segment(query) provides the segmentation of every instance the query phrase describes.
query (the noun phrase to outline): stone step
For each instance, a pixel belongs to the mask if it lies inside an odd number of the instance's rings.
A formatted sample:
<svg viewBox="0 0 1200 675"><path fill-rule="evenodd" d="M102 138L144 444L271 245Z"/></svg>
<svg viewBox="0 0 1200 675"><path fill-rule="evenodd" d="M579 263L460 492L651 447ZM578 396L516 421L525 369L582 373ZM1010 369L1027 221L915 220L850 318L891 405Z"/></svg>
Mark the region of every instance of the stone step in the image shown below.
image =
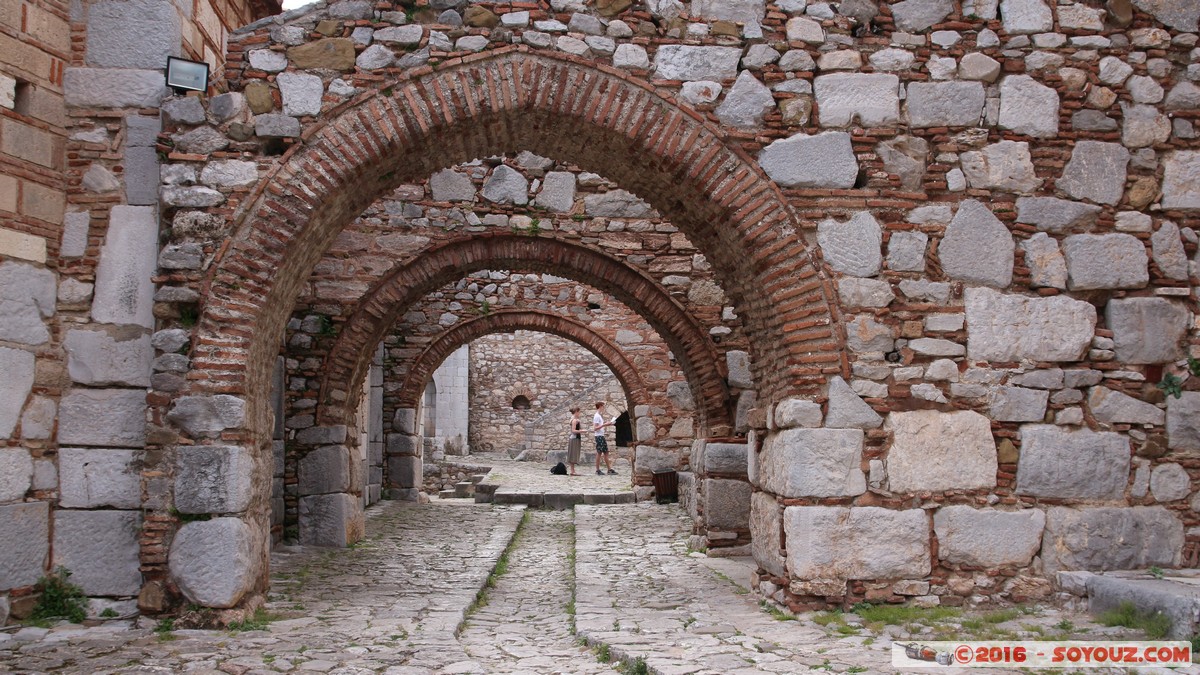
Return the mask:
<svg viewBox="0 0 1200 675"><path fill-rule="evenodd" d="M469 481L475 484L478 484L485 480L487 476L486 472L485 474L477 474L470 476Z"/></svg>
<svg viewBox="0 0 1200 675"><path fill-rule="evenodd" d="M495 484L480 483L475 486L475 493L474 497L476 503L493 503L493 496L499 487L499 485Z"/></svg>
<svg viewBox="0 0 1200 675"><path fill-rule="evenodd" d="M463 481L455 484L454 492L454 496L458 498L466 498L473 497L475 489L475 483L468 481Z"/></svg>
<svg viewBox="0 0 1200 675"><path fill-rule="evenodd" d="M1161 578L1148 572L1108 572L1095 574L1081 571L1061 572L1057 574L1058 585L1064 591L1087 598L1088 610L1094 616L1119 607L1125 602L1131 603L1141 612L1147 614L1161 613L1170 619L1172 626L1166 638L1176 640L1188 640L1200 629L1200 573L1195 570L1161 570Z"/></svg>
<svg viewBox="0 0 1200 675"><path fill-rule="evenodd" d="M456 498L456 490L452 489L439 490L438 495L440 499L452 499Z"/></svg>
<svg viewBox="0 0 1200 675"><path fill-rule="evenodd" d="M537 492L514 490L497 490L492 497L492 502L499 504L521 504L532 507L543 507L559 510L573 508L576 504L599 505L622 504L631 504L635 502L635 496L633 492L611 492L595 493L573 492Z"/></svg>

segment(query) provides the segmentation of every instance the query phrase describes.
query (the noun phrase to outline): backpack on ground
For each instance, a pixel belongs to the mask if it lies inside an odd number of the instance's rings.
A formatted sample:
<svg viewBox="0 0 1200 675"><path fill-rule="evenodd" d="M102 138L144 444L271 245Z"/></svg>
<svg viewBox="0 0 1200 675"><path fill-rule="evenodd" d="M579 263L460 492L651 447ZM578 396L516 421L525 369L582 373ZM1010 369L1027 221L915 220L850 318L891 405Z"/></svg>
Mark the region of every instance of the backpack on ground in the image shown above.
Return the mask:
<svg viewBox="0 0 1200 675"><path fill-rule="evenodd" d="M564 463L560 461L555 466L550 469L550 473L554 475L567 475L567 468Z"/></svg>

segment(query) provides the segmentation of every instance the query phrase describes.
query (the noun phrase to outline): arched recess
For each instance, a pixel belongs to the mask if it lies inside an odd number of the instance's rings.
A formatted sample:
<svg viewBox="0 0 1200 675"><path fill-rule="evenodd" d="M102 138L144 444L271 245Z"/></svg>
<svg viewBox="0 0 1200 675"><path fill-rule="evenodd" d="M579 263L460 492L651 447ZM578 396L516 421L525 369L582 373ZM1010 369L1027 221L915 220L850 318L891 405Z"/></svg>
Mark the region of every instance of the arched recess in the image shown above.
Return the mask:
<svg viewBox="0 0 1200 675"><path fill-rule="evenodd" d="M575 342L593 354L611 370L625 391L629 410L648 400L647 387L635 367L622 353L620 349L583 324L552 313L526 310L501 310L457 325L444 333L425 348L415 360L412 367L402 383L398 393L399 405L406 407L416 407L426 383L440 364L458 348L486 335L524 330L548 333Z"/></svg>
<svg viewBox="0 0 1200 675"><path fill-rule="evenodd" d="M423 253L410 263L395 270L365 297L338 337L325 362L318 416L322 424L344 424L350 411L344 402L367 371L363 356L370 353L407 308L425 294L468 273L489 268L528 272L550 272L605 290L642 317L661 335L677 358L698 403L697 412L700 427L715 430L718 436L730 433L730 399L715 350L700 324L652 279L621 262L580 245L551 236L534 236L491 233L461 240Z"/></svg>

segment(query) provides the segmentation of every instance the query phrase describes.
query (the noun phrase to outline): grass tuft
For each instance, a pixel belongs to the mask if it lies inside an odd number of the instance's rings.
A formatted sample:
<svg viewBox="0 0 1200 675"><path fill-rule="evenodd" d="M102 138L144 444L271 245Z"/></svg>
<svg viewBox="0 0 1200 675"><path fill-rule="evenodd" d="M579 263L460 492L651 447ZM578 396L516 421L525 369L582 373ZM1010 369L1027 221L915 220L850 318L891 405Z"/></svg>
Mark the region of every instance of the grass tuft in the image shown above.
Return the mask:
<svg viewBox="0 0 1200 675"><path fill-rule="evenodd" d="M1149 613L1138 610L1132 602L1124 601L1116 608L1105 611L1098 618L1099 622L1106 626L1123 626L1143 631L1147 637L1153 640L1161 639L1167 636L1171 627L1170 618L1160 612Z"/></svg>

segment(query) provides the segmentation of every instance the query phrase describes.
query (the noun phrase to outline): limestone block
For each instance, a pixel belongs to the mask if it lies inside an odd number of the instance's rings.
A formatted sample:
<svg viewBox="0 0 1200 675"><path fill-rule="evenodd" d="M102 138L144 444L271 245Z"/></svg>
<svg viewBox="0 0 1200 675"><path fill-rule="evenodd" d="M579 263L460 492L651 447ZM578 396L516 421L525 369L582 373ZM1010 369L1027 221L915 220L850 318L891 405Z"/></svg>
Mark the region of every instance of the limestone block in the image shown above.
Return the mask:
<svg viewBox="0 0 1200 675"><path fill-rule="evenodd" d="M1168 447L1173 450L1182 451L1192 453L1200 452L1200 392L1185 391L1179 398L1167 397L1167 420L1166 425L1168 440Z"/></svg>
<svg viewBox="0 0 1200 675"><path fill-rule="evenodd" d="M619 44L615 49L613 56L613 65L618 68L637 69L647 69L651 66L648 54L645 48L639 45L627 44Z"/></svg>
<svg viewBox="0 0 1200 675"><path fill-rule="evenodd" d="M742 71L729 91L721 105L716 108L715 113L723 124L737 127L750 128L761 126L764 115L770 110L774 108L775 102L770 90L748 71Z"/></svg>
<svg viewBox="0 0 1200 675"><path fill-rule="evenodd" d="M656 52L654 77L658 79L687 81L706 80L720 81L734 79L738 73L738 66L742 53L741 48L680 45L663 45Z"/></svg>
<svg viewBox="0 0 1200 675"><path fill-rule="evenodd" d="M902 187L911 191L919 191L925 176L928 153L928 143L923 139L911 136L902 135L880 142L876 147L876 151L888 172L898 176Z"/></svg>
<svg viewBox="0 0 1200 675"><path fill-rule="evenodd" d="M1165 411L1152 404L1141 401L1125 394L1102 386L1089 389L1088 404L1096 421L1106 424L1150 424L1161 425L1165 423Z"/></svg>
<svg viewBox="0 0 1200 675"><path fill-rule="evenodd" d="M692 17L710 20L722 20L743 23L761 23L765 15L765 0L693 0L690 12Z"/></svg>
<svg viewBox="0 0 1200 675"><path fill-rule="evenodd" d="M954 0L903 0L891 6L896 27L903 31L914 33L923 31L944 20L954 8Z"/></svg>
<svg viewBox="0 0 1200 675"><path fill-rule="evenodd" d="M789 19L785 26L786 36L789 43L803 42L811 44L820 44L825 42L824 32L819 22L810 18L797 16Z"/></svg>
<svg viewBox="0 0 1200 675"><path fill-rule="evenodd" d="M320 115L324 87L321 78L315 75L299 73L286 72L278 74L276 80L282 96L284 114L297 117Z"/></svg>
<svg viewBox="0 0 1200 675"><path fill-rule="evenodd" d="M1153 260L1165 277L1177 280L1186 280L1188 276L1188 261L1182 241L1179 227L1170 221L1164 221L1151 238Z"/></svg>
<svg viewBox="0 0 1200 675"><path fill-rule="evenodd" d="M1050 7L1042 0L1001 0L999 8L1005 30L1011 34L1027 34L1048 32L1053 29L1053 15Z"/></svg>
<svg viewBox="0 0 1200 675"><path fill-rule="evenodd" d="M888 306L895 299L895 295L889 283L881 280L850 277L845 277L838 280L838 291L839 297L844 307L860 307L879 308Z"/></svg>
<svg viewBox="0 0 1200 675"><path fill-rule="evenodd" d="M1069 430L1052 425L1026 425L1021 428L1022 445L1018 464L1016 493L1040 497L1104 500L1121 500L1128 482L1130 467L1130 451L1128 437L1112 432L1097 432L1087 429Z"/></svg>
<svg viewBox="0 0 1200 675"><path fill-rule="evenodd" d="M72 572L71 582L80 586L88 596L135 596L141 588L142 577L139 567L139 538L141 533L142 515L136 511L79 511L60 509L54 512L53 567L63 566Z"/></svg>
<svg viewBox="0 0 1200 675"><path fill-rule="evenodd" d="M69 330L64 343L68 357L68 372L74 382L91 385L108 385L149 386L150 364L153 358L153 350L149 335L140 332L115 336L103 331L83 330Z"/></svg>
<svg viewBox="0 0 1200 675"><path fill-rule="evenodd" d="M847 346L853 351L860 353L887 353L894 349L894 328L878 321L871 315L858 315L846 324Z"/></svg>
<svg viewBox="0 0 1200 675"><path fill-rule="evenodd" d="M104 68L134 68L155 69L164 67L168 56L180 56L181 30L179 15L173 5L152 0L134 0L120 1L106 0L89 6L87 13L87 39L86 61L88 65Z"/></svg>
<svg viewBox="0 0 1200 675"><path fill-rule="evenodd" d="M219 131L210 126L202 126L185 133L175 135L176 149L185 152L204 155L213 153L228 147L231 140Z"/></svg>
<svg viewBox="0 0 1200 675"><path fill-rule="evenodd" d="M291 47L287 50L288 58L297 69L304 70L326 69L335 70L349 70L355 68L355 53L353 40L347 38L328 38ZM399 40L388 40L388 32L393 30L416 29L420 34L421 26L403 26L396 28L390 28L376 31L373 36L376 41L392 41L407 45Z"/></svg>
<svg viewBox="0 0 1200 675"><path fill-rule="evenodd" d="M574 204L576 189L576 183L575 174L568 172L550 172L543 178L542 188L534 200L535 205L557 212L565 213L570 211Z"/></svg>
<svg viewBox="0 0 1200 675"><path fill-rule="evenodd" d="M1043 232L1040 232L1021 242L1021 247L1024 252L1025 263L1030 271L1030 281L1033 286L1066 289L1068 278L1066 262L1059 246L1058 241Z"/></svg>
<svg viewBox="0 0 1200 675"><path fill-rule="evenodd" d="M1200 108L1200 86L1188 81L1181 81L1176 84L1166 96L1164 104L1165 109L1169 111L1188 110Z"/></svg>
<svg viewBox="0 0 1200 675"><path fill-rule="evenodd" d="M64 215L64 227L60 250L60 257L80 257L86 253L88 232L90 224L90 214L84 210L80 212L69 212Z"/></svg>
<svg viewBox="0 0 1200 675"><path fill-rule="evenodd" d="M706 524L709 529L728 530L749 530L750 507L752 488L750 484L744 481L724 479L707 479L704 491L704 511Z"/></svg>
<svg viewBox="0 0 1200 675"><path fill-rule="evenodd" d="M65 69L63 89L67 106L87 108L158 108L161 102L169 93L161 70L122 69L112 68L69 68ZM165 59L155 67L161 68L165 63Z"/></svg>
<svg viewBox="0 0 1200 675"><path fill-rule="evenodd" d="M475 188L469 177L450 169L445 169L431 175L429 183L433 200L447 202L472 202L475 197Z"/></svg>
<svg viewBox="0 0 1200 675"><path fill-rule="evenodd" d="M1007 227L996 218L987 206L976 200L965 200L960 205L957 213L948 227L938 249L938 254L944 271L949 277L969 282L1004 288L1011 283L1014 260L1015 243Z"/></svg>
<svg viewBox="0 0 1200 675"><path fill-rule="evenodd" d="M59 480L60 506L68 508L89 508L108 507L120 509L137 509L142 506L141 473L142 451L124 449L62 448L59 452Z"/></svg>
<svg viewBox="0 0 1200 675"><path fill-rule="evenodd" d="M655 440L657 433L657 429L652 419L648 417L639 417L636 423L636 440L640 442L646 442Z"/></svg>
<svg viewBox="0 0 1200 675"><path fill-rule="evenodd" d="M18 447L11 448L0 448L0 501L9 502L23 499L30 488L34 470L34 466L28 450Z"/></svg>
<svg viewBox="0 0 1200 675"><path fill-rule="evenodd" d="M309 452L299 462L299 489L301 495L323 494L349 491L351 487L350 474L350 451L345 445L327 445Z"/></svg>
<svg viewBox="0 0 1200 675"><path fill-rule="evenodd" d="M163 103L161 111L162 119L173 125L198 125L206 122L206 114L205 109L199 97L191 96L184 96L171 99Z"/></svg>
<svg viewBox="0 0 1200 675"><path fill-rule="evenodd" d="M258 179L257 169L255 163L248 161L225 160L212 162L205 166L200 175L200 181L207 185L218 187L236 187L253 185Z"/></svg>
<svg viewBox="0 0 1200 675"><path fill-rule="evenodd" d="M1001 64L987 55L977 52L972 52L964 55L960 60L958 73L961 79L988 82L994 82L1001 73Z"/></svg>
<svg viewBox="0 0 1200 675"><path fill-rule="evenodd" d="M654 212L651 207L635 195L624 190L618 189L599 194L591 194L584 197L584 210L587 215L603 217L624 218L641 218L651 216Z"/></svg>
<svg viewBox="0 0 1200 675"><path fill-rule="evenodd" d="M49 505L45 502L31 502L0 506L0 591L31 586L46 573L46 561L49 550Z"/></svg>
<svg viewBox="0 0 1200 675"><path fill-rule="evenodd" d="M360 54L356 58L356 66L360 69L365 71L376 70L390 67L395 61L396 57L394 52L387 46L380 44L375 44L368 47Z"/></svg>
<svg viewBox="0 0 1200 675"><path fill-rule="evenodd" d="M997 421L1007 421L1040 422L1044 418L1049 396L1049 391L1019 387L1012 387L1002 386L992 390L990 397L990 416Z"/></svg>
<svg viewBox="0 0 1200 675"><path fill-rule="evenodd" d="M1157 502L1169 502L1186 498L1191 492L1189 473L1180 465L1175 463L1166 463L1154 467L1150 480L1150 490Z"/></svg>
<svg viewBox="0 0 1200 675"><path fill-rule="evenodd" d="M793 49L784 53L779 62L780 69L786 72L803 71L810 71L815 70L815 62L807 51L803 49ZM811 93L811 87L808 92Z"/></svg>
<svg viewBox="0 0 1200 675"><path fill-rule="evenodd" d="M102 166L98 164L92 164L82 177L81 184L84 189L90 192L99 193L104 193L113 192L121 188L121 183L112 173Z"/></svg>
<svg viewBox="0 0 1200 675"><path fill-rule="evenodd" d="M1094 571L1143 568L1150 566L1173 567L1179 565L1184 539L1184 527L1174 514L1162 506L1125 508L1112 507L1084 508L1053 507L1048 509L1042 549L1043 568L1048 575L1061 570L1085 569Z"/></svg>
<svg viewBox="0 0 1200 675"><path fill-rule="evenodd" d="M634 452L635 476L650 477L655 470L669 469L674 470L679 468L680 457L675 451L647 445L637 445Z"/></svg>
<svg viewBox="0 0 1200 675"><path fill-rule="evenodd" d="M271 73L276 73L285 70L288 64L287 57L285 53L268 49L258 49L248 51L248 56L251 68Z"/></svg>
<svg viewBox="0 0 1200 675"><path fill-rule="evenodd" d="M1005 362L1012 360L1029 359L1044 362L1067 362L1080 359L1091 345L1096 325L1096 307L1084 301L1061 297L1035 298L1000 293L989 288L967 288L965 294L967 322L967 352L972 359Z"/></svg>
<svg viewBox="0 0 1200 675"><path fill-rule="evenodd" d="M1163 161L1162 205L1164 209L1200 209L1200 151L1175 151L1166 154Z"/></svg>
<svg viewBox="0 0 1200 675"><path fill-rule="evenodd" d="M996 485L997 453L988 418L971 411L945 413L933 410L910 411L889 414L885 428L892 432L893 440L886 459L890 490L895 493L990 488Z"/></svg>
<svg viewBox="0 0 1200 675"><path fill-rule="evenodd" d="M931 338L920 338L915 340L911 340L908 345L915 353L928 356L951 357L957 357L962 356L966 353L966 349L962 345L950 340Z"/></svg>
<svg viewBox="0 0 1200 675"><path fill-rule="evenodd" d="M888 269L895 271L925 271L925 255L929 236L922 232L912 231L898 231L891 234L888 244Z"/></svg>
<svg viewBox="0 0 1200 675"><path fill-rule="evenodd" d="M982 116L985 99L984 86L978 82L949 81L945 82L915 82L908 85L907 108L911 127L918 128L952 126L977 126Z"/></svg>
<svg viewBox="0 0 1200 675"><path fill-rule="evenodd" d="M747 445L740 443L706 443L703 458L704 471L708 473L734 474L745 475L747 468Z"/></svg>
<svg viewBox="0 0 1200 675"><path fill-rule="evenodd" d="M832 428L846 428L869 429L879 427L883 422L883 418L854 392L841 376L835 376L830 379L828 390L828 413L825 420L825 426Z"/></svg>
<svg viewBox="0 0 1200 675"><path fill-rule="evenodd" d="M364 517L359 499L353 495L345 494L328 494L304 497L300 499L300 507L299 540L302 545L336 547L344 547L362 538L365 527Z"/></svg>
<svg viewBox="0 0 1200 675"><path fill-rule="evenodd" d="M175 491L175 506L181 513L230 513L243 511L248 508L253 493L252 480L254 464L249 452L244 448L236 446L181 446L176 452Z"/></svg>
<svg viewBox="0 0 1200 675"><path fill-rule="evenodd" d="M42 319L52 316L55 311L56 283L54 273L49 270L13 260L0 262L0 316L5 317L0 323L0 340L32 345L43 344L49 340L50 334Z"/></svg>
<svg viewBox="0 0 1200 675"><path fill-rule="evenodd" d="M299 137L301 130L299 119L287 115L273 114L261 114L254 117L255 133L259 138L286 138Z"/></svg>
<svg viewBox="0 0 1200 675"><path fill-rule="evenodd" d="M97 273L91 318L100 323L131 324L154 328L154 318L152 313L154 288L153 277L158 250L158 225L156 208L151 206L118 206L111 208L109 225L105 243L101 249Z"/></svg>
<svg viewBox="0 0 1200 675"><path fill-rule="evenodd" d="M780 429L787 429L799 427L814 428L822 426L822 420L823 416L821 406L815 402L803 399L789 398L778 403L774 411L774 422L776 427Z"/></svg>
<svg viewBox="0 0 1200 675"><path fill-rule="evenodd" d="M26 407L25 412L21 415L22 438L43 440L51 437L57 415L57 403L52 399L40 396L35 396ZM19 390L19 384L15 388Z"/></svg>
<svg viewBox="0 0 1200 675"><path fill-rule="evenodd" d="M726 354L726 362L728 374L727 379L730 386L747 389L753 388L754 384L752 373L750 367L750 358L747 352L739 350L729 350Z"/></svg>
<svg viewBox="0 0 1200 675"><path fill-rule="evenodd" d="M421 456L421 451L420 438L412 434L400 433L387 434L386 441L386 451L389 456Z"/></svg>
<svg viewBox="0 0 1200 675"><path fill-rule="evenodd" d="M1048 138L1056 136L1058 132L1058 117L1060 101L1057 92L1052 88L1041 84L1028 75L1007 75L1000 83L1000 108L998 122L1000 127L1037 138ZM1009 0L1013 2L1033 2L1041 4L1043 0ZM1043 6L1048 13L1050 8Z"/></svg>
<svg viewBox="0 0 1200 675"><path fill-rule="evenodd" d="M212 396L187 396L178 398L166 418L194 437L208 434L218 434L226 429L237 428L243 424L245 417L245 401L235 396L221 394Z"/></svg>
<svg viewBox="0 0 1200 675"><path fill-rule="evenodd" d="M144 390L105 389L99 390L71 389L62 399L60 405L58 440L64 445L141 448L145 443L146 415L146 395Z"/></svg>
<svg viewBox="0 0 1200 675"><path fill-rule="evenodd" d="M401 488L418 488L422 486L423 477L423 462L420 456L410 456L399 455L387 457L388 478L390 483Z"/></svg>
<svg viewBox="0 0 1200 675"><path fill-rule="evenodd" d="M865 477L860 466L864 435L860 429L816 429L796 428L783 430L767 438L758 457L758 482L764 491L786 498L844 496L858 495L866 491Z"/></svg>
<svg viewBox="0 0 1200 675"><path fill-rule="evenodd" d="M1107 327L1112 330L1117 359L1126 363L1136 364L1169 362L1183 357L1181 342L1187 332L1188 312L1182 304L1163 298L1128 298L1110 300L1106 307Z"/></svg>
<svg viewBox="0 0 1200 675"><path fill-rule="evenodd" d="M802 133L771 142L759 154L759 164L770 178L783 187L842 188L854 187L858 174L858 166L849 134L844 132L826 132L812 136Z"/></svg>
<svg viewBox="0 0 1200 675"><path fill-rule="evenodd" d="M1128 150L1119 144L1093 141L1078 141L1072 152L1071 158L1056 184L1058 188L1075 199L1085 199L1102 204L1115 204L1120 201L1124 191L1128 162L1130 156Z"/></svg>
<svg viewBox="0 0 1200 675"><path fill-rule="evenodd" d="M35 365L35 357L33 353L22 350L0 347L0 372L4 373L5 386L0 389L0 438L7 438L11 437L34 383Z"/></svg>
<svg viewBox="0 0 1200 675"><path fill-rule="evenodd" d="M819 122L822 127L842 127L849 126L857 120L864 127L892 125L899 123L899 78L894 74L836 73L818 76L814 83L814 90L819 111Z"/></svg>
<svg viewBox="0 0 1200 675"><path fill-rule="evenodd" d="M1028 143L1012 141L1001 141L989 145L978 151L965 152L961 154L962 170L972 188L994 189L1018 193L1029 193L1035 191L1041 184L1041 180L1035 174Z"/></svg>
<svg viewBox="0 0 1200 675"><path fill-rule="evenodd" d="M1084 234L1068 236L1063 244L1068 270L1068 285L1073 290L1083 290L1125 288L1140 288L1146 286L1149 280L1148 267L1148 257L1143 243L1131 235L1118 233L1100 235Z"/></svg>
<svg viewBox="0 0 1200 675"><path fill-rule="evenodd" d="M751 548L755 561L772 575L781 577L786 575L786 563L782 554L783 508L774 497L762 492L754 492L751 497L749 526L751 535Z"/></svg>
<svg viewBox="0 0 1200 675"><path fill-rule="evenodd" d="M1003 566L1027 566L1041 546L1045 522L1045 513L1037 508L1020 511L1003 511L991 509L978 509L963 505L951 505L939 509L934 516L934 530L938 539L939 558L946 563L988 568Z"/></svg>
<svg viewBox="0 0 1200 675"><path fill-rule="evenodd" d="M1133 4L1144 11L1149 13L1166 25L1183 32L1195 32L1200 18L1200 7L1187 0L1133 0Z"/></svg>
<svg viewBox="0 0 1200 675"><path fill-rule="evenodd" d="M1171 129L1171 119L1166 115L1161 113L1157 107L1150 105L1121 103L1123 118L1121 142L1128 148L1142 148L1164 142L1170 137Z"/></svg>
<svg viewBox="0 0 1200 675"><path fill-rule="evenodd" d="M237 518L223 517L210 520L185 523L176 534L171 547L168 561L171 578L190 601L206 607L222 608L233 607L248 593L254 589L266 559L264 548L267 537L255 531L249 523Z"/></svg>
<svg viewBox="0 0 1200 675"><path fill-rule="evenodd" d="M745 69L759 70L766 66L778 61L781 56L779 51L769 45L761 44L751 45L742 60L742 67Z"/></svg>
<svg viewBox="0 0 1200 675"><path fill-rule="evenodd" d="M928 517L923 510L914 509L901 511L871 507L791 506L784 509L784 528L787 545L787 568L792 576L801 579L890 579L924 577L930 572L931 562Z"/></svg>
<svg viewBox="0 0 1200 675"><path fill-rule="evenodd" d="M848 222L841 223L833 219L822 220L818 225L818 242L821 247L823 256L832 269L850 275L864 277L873 276L879 273L882 263L881 245L882 241L882 228L868 211L856 212Z"/></svg>
<svg viewBox="0 0 1200 675"><path fill-rule="evenodd" d="M1021 197L1016 200L1017 214L1017 222L1035 225L1040 231L1059 233L1075 228L1084 228L1094 225L1097 217L1103 209L1099 206L1050 197ZM1123 185L1124 170L1122 165L1121 173Z"/></svg>

